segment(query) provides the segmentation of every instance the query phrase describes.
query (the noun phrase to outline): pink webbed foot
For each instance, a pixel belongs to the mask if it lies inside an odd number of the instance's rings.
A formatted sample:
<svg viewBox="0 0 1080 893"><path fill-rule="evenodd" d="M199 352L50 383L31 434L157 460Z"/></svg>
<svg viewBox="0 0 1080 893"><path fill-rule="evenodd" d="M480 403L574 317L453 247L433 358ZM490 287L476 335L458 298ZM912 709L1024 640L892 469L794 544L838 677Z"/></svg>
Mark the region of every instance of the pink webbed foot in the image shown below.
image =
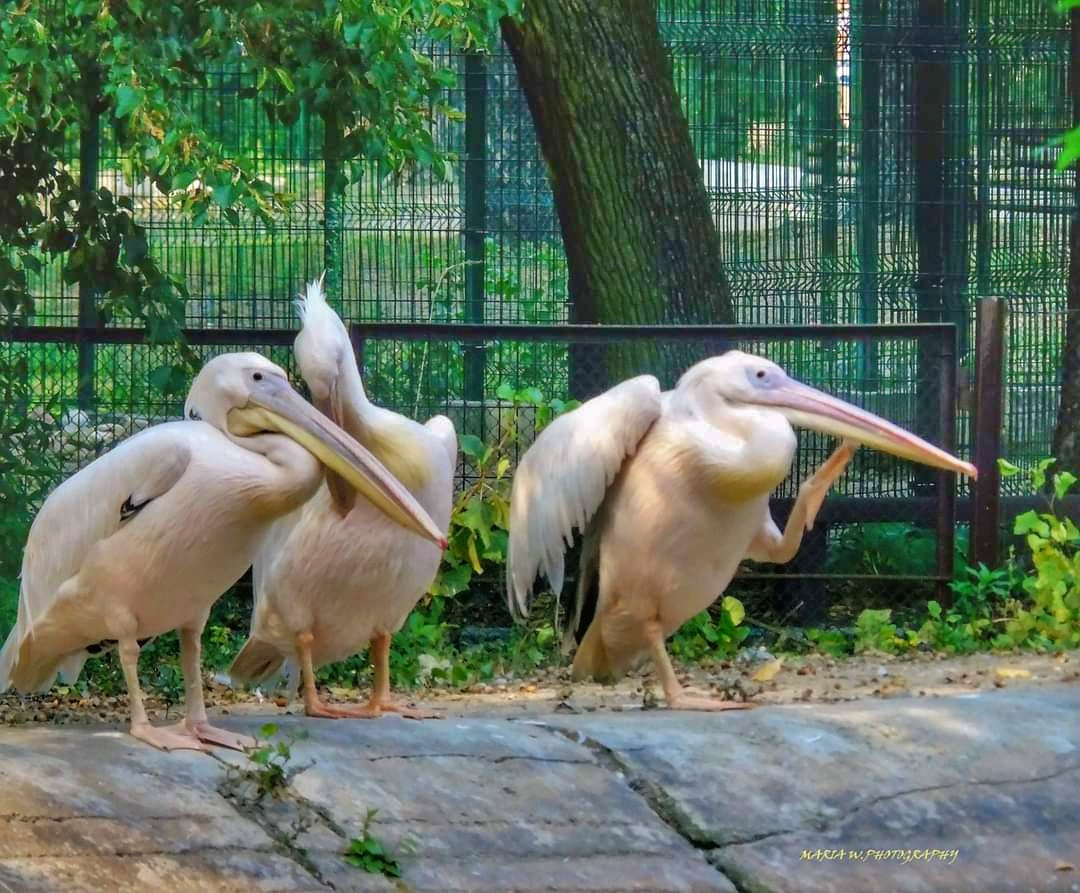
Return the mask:
<svg viewBox="0 0 1080 893"><path fill-rule="evenodd" d="M130 734L134 737L164 751L179 750L183 749L207 752L208 748L183 725L167 727L155 727L147 723L133 723L130 729Z"/></svg>

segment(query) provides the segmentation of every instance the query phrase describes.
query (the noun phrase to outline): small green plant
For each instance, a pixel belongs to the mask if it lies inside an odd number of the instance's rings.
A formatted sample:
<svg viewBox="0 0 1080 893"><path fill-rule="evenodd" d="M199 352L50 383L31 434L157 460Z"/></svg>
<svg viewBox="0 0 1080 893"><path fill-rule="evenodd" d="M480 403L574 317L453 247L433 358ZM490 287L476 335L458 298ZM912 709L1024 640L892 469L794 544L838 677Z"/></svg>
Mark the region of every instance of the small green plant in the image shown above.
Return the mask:
<svg viewBox="0 0 1080 893"><path fill-rule="evenodd" d="M558 398L547 399L536 387L515 388L503 382L497 389L499 399L510 404L512 410L504 421L494 444L486 444L474 434L460 435L460 447L474 475L474 481L458 496L453 508L449 527L448 546L440 572L429 591L432 595L452 597L468 589L475 578L499 569L505 564L508 541L511 461L508 454L512 446L521 441L520 418L522 409L529 408L535 412L535 430L539 431L556 416L579 405L577 401L564 401Z"/></svg>
<svg viewBox="0 0 1080 893"><path fill-rule="evenodd" d="M865 609L859 615L856 621L854 636L854 652L858 654L868 652L899 653L917 645L918 638L915 632L901 629L892 619L892 611L888 609Z"/></svg>
<svg viewBox="0 0 1080 893"><path fill-rule="evenodd" d="M839 657L850 655L853 649L853 638L843 630L833 629L809 628L805 634L807 639L818 652L834 657Z"/></svg>
<svg viewBox="0 0 1080 893"><path fill-rule="evenodd" d="M300 729L277 741L270 741L279 734L279 727L273 723L267 723L260 727L256 746L246 751L249 766L233 770L243 780L249 782L253 789L252 801L258 802L266 797L279 798L288 786L290 778L304 767L289 766L292 756L292 746L297 741L307 737L307 730Z"/></svg>
<svg viewBox="0 0 1080 893"><path fill-rule="evenodd" d="M372 833L371 828L375 821L377 813L377 809L368 809L364 818L360 835L351 839L343 857L348 864L365 872L393 878L401 878L401 865L397 855L391 852L388 847ZM409 854L415 850L411 840L406 839L399 847L401 854Z"/></svg>
<svg viewBox="0 0 1080 893"><path fill-rule="evenodd" d="M994 613L1004 608L1015 585L1017 572L1016 564L1011 559L1005 568L991 569L982 564L964 569L965 578L953 582L949 585L955 596L952 606L946 609L936 599L927 603L927 617L918 631L919 640L935 648L955 653L969 653L987 645L994 632Z"/></svg>
<svg viewBox="0 0 1080 893"><path fill-rule="evenodd" d="M741 625L745 617L744 605L734 596L725 596L715 614L705 611L688 620L674 635L670 644L671 654L687 661L698 661L705 657L721 657L733 654L749 634L749 628Z"/></svg>
<svg viewBox="0 0 1080 893"><path fill-rule="evenodd" d="M1024 646L1051 649L1080 647L1080 531L1071 519L1058 514L1057 505L1077 484L1077 477L1066 471L1049 474L1055 460L1043 459L1028 474L1033 491L1046 495L1047 508L1043 511L1031 510L1015 517L1013 533L1024 537L1031 554L1032 571L1023 578L1021 588L1028 598L1026 602L1015 604L1002 634L994 638L997 647ZM999 468L1003 477L1013 477L1021 473L1020 468L999 459Z"/></svg>

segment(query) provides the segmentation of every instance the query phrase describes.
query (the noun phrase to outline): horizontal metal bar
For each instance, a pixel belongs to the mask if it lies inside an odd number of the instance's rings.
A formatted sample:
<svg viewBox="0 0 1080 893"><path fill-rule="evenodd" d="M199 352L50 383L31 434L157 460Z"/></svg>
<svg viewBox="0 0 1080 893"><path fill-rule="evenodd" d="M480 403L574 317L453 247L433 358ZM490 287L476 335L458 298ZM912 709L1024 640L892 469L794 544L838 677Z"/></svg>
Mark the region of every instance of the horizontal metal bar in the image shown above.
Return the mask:
<svg viewBox="0 0 1080 893"><path fill-rule="evenodd" d="M839 324L794 326L750 325L559 325L422 323L353 323L351 327L360 337L381 340L425 340L470 341L503 339L526 341L589 341L606 343L633 340L662 339L669 342L690 342L712 340L827 340L834 341L856 339L941 338L954 328L950 323ZM144 329L113 327L92 328L73 326L15 326L0 329L0 340L27 343L63 343L140 344L147 341ZM296 333L295 329L184 329L183 335L192 345L291 345Z"/></svg>
<svg viewBox="0 0 1080 893"><path fill-rule="evenodd" d="M142 344L148 340L145 329L112 327L90 328L71 326L17 326L8 328L0 328L0 341L27 343L55 343ZM296 336L296 330L286 329L185 329L183 333L188 342L195 345L291 346Z"/></svg>
<svg viewBox="0 0 1080 893"><path fill-rule="evenodd" d="M362 336L379 339L415 340L435 337L445 340L464 340L487 339L572 341L583 339L606 342L653 338L687 342L715 339L746 340L843 340L861 337L880 338L929 338L946 336L954 327L951 323L846 324L790 326L772 325L669 325L493 324L419 323L352 323L353 328Z"/></svg>
<svg viewBox="0 0 1080 893"><path fill-rule="evenodd" d="M827 498L817 516L817 524L916 522L932 523L936 517L937 497L932 495L923 497L879 497L831 496ZM1039 496L1003 496L1000 501L1003 517L1008 520L1026 511L1048 511L1046 500ZM1055 504L1055 511L1080 519L1080 496L1069 496ZM777 522L781 523L790 512L794 499L773 499L770 505ZM971 516L971 498L957 499L957 522L969 523Z"/></svg>

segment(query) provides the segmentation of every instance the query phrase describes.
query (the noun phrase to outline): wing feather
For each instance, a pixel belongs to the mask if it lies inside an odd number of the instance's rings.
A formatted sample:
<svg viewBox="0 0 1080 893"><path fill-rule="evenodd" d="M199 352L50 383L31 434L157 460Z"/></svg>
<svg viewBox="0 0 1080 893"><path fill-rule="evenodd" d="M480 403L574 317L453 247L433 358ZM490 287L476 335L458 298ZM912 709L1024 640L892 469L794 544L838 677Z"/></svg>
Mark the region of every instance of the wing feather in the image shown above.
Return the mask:
<svg viewBox="0 0 1080 893"><path fill-rule="evenodd" d="M621 383L555 420L541 432L521 460L515 472L511 495L510 534L507 562L508 605L514 615L526 615L533 584L538 573L546 577L555 593L563 586L565 549L573 543L573 529L584 531L626 459L636 451L638 444L662 411L660 385L654 376L640 376Z"/></svg>
<svg viewBox="0 0 1080 893"><path fill-rule="evenodd" d="M194 422L171 422L141 431L68 478L51 493L34 519L25 548L21 568L18 618L0 654L0 692L10 687L22 642L28 635L38 639L37 625L56 620L50 613L61 596L63 582L77 575L93 545L115 533L122 524L137 523L138 510L170 489L185 472L191 457L190 435Z"/></svg>

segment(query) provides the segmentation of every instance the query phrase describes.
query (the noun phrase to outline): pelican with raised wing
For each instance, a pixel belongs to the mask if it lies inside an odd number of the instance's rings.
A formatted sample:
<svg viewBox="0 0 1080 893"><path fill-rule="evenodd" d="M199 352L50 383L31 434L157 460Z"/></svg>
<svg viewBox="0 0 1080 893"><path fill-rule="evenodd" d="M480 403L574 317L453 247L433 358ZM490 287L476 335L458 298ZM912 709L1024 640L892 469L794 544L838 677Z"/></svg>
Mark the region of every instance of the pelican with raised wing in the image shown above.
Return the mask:
<svg viewBox="0 0 1080 893"><path fill-rule="evenodd" d="M306 714L328 718L375 717L389 710L413 717L426 715L393 702L390 689L389 652L391 638L432 583L443 551L429 540L388 521L382 513L362 499L354 499L335 474L330 475L308 503L272 526L254 565L255 604L250 637L229 671L234 682L257 682L274 676L286 662L299 666ZM437 415L424 424L372 404L366 395L346 327L328 304L320 281L311 283L297 304L303 325L294 345L298 364L316 405L375 454L409 490L442 529L450 522L458 442L452 421ZM373 691L366 705L328 705L318 697L314 667L350 656L370 644L374 670Z"/></svg>
<svg viewBox="0 0 1080 893"><path fill-rule="evenodd" d="M322 483L325 469L366 497L381 512L430 541L441 544L444 535L414 498L372 455L292 390L282 369L255 353L221 355L207 363L195 379L185 404L185 420L160 424L134 435L69 478L50 495L33 522L23 558L18 619L0 653L0 690L47 691L59 674L74 679L88 656L117 646L129 694L132 735L158 747L204 749L204 743L240 748L252 740L209 725L204 705L200 669L200 635L212 605L250 567L267 527L278 517L305 503ZM141 642L178 628L186 693L186 718L176 727L155 727L148 723L136 671Z"/></svg>
<svg viewBox="0 0 1080 893"><path fill-rule="evenodd" d="M516 471L512 487L507 581L510 609L524 616L538 573L559 593L564 583L564 551L578 529L583 538L575 598L565 617L564 646L576 646L573 677L609 680L621 676L646 654L652 657L670 708L724 710L745 705L688 695L680 686L665 647L666 638L721 595L743 559L783 563L795 556L805 530L810 530L826 495L861 443L916 462L976 477L975 468L877 416L796 381L771 361L733 350L690 367L671 392L661 392L657 379L646 375L622 383L552 422L529 448ZM832 456L802 485L783 533L769 513L769 496L790 471L796 446L793 424L844 438Z"/></svg>

